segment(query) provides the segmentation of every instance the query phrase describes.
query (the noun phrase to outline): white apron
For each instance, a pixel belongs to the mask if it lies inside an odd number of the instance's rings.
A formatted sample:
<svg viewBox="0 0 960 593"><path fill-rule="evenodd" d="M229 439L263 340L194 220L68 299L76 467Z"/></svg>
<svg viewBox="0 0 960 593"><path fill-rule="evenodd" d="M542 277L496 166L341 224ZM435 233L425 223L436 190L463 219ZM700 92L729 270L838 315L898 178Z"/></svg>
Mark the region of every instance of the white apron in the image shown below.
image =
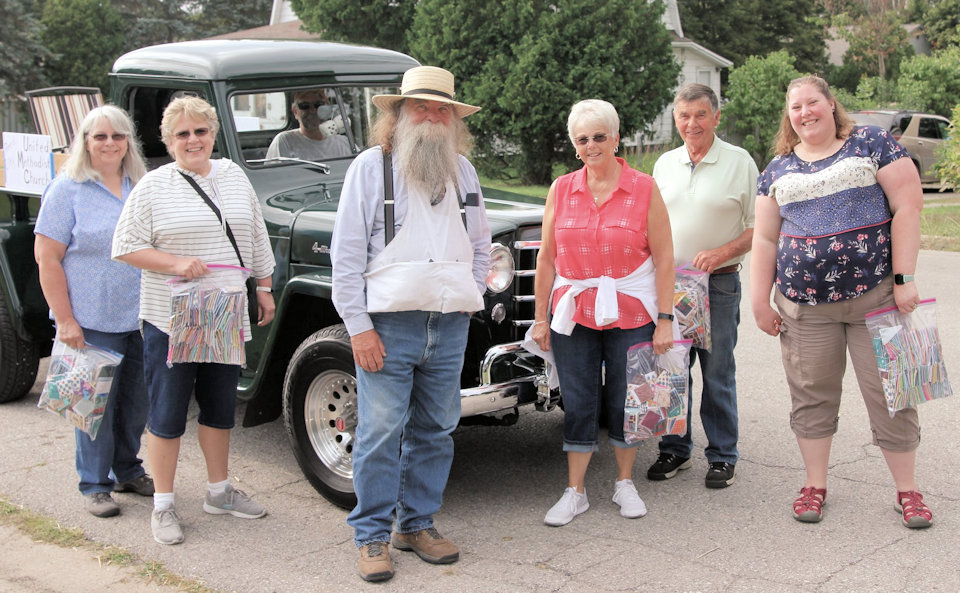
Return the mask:
<svg viewBox="0 0 960 593"><path fill-rule="evenodd" d="M367 309L370 313L407 311L472 312L483 309L483 300L473 276L473 249L460 215L458 202L453 184L448 182L444 199L437 206L431 206L429 196L415 189L408 192L406 213L403 226L392 241L368 264L364 276L366 283Z"/></svg>

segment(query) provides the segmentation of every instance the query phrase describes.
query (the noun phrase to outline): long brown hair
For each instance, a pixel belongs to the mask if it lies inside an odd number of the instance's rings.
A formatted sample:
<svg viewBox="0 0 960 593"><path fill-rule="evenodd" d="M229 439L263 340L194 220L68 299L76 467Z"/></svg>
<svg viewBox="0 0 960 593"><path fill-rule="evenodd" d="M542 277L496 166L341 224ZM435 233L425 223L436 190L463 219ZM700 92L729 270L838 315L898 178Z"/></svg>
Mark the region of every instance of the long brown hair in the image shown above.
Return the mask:
<svg viewBox="0 0 960 593"><path fill-rule="evenodd" d="M835 108L833 112L837 139L843 139L849 136L852 131L854 123L840 102L833 96L828 84L823 78L812 75L808 75L792 80L788 85L785 96L789 97L790 92L794 89L804 85L813 85L829 101L834 102ZM786 155L793 151L794 147L800 143L800 139L790 122L789 107L785 100L785 105L781 120L779 129L773 141L775 155Z"/></svg>

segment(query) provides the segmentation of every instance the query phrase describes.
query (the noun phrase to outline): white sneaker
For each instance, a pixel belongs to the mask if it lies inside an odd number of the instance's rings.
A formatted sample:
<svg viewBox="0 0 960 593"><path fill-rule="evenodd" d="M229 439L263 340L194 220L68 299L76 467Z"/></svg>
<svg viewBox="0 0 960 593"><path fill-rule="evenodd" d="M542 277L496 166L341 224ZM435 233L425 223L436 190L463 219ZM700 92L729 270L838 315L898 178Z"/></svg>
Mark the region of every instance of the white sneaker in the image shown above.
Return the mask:
<svg viewBox="0 0 960 593"><path fill-rule="evenodd" d="M627 479L615 482L615 493L613 497L613 501L620 506L620 515L626 518L636 518L643 517L647 512L645 504L639 495L632 481Z"/></svg>
<svg viewBox="0 0 960 593"><path fill-rule="evenodd" d="M581 514L589 509L589 505L585 491L582 493L578 493L575 487L568 487L560 499L547 513L544 519L544 523L551 526L561 526L565 525L574 519L577 515Z"/></svg>

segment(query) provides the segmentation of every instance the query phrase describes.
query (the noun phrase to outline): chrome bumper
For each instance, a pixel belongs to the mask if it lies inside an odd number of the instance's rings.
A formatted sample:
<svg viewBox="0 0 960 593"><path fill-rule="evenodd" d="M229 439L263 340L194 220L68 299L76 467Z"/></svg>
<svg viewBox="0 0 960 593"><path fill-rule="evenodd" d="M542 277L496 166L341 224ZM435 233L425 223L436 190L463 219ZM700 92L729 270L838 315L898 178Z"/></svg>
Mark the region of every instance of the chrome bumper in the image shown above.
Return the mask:
<svg viewBox="0 0 960 593"><path fill-rule="evenodd" d="M545 389L546 383L542 361L529 353L520 346L520 341L494 346L488 350L480 366L481 384L475 388L461 389L461 416L466 417L491 413L519 407L521 386L530 385L530 389L537 392L536 402L523 402L537 404L538 409L548 409L553 407L542 405L541 399L548 403L550 396L549 389ZM508 375L510 379L494 383L493 378Z"/></svg>

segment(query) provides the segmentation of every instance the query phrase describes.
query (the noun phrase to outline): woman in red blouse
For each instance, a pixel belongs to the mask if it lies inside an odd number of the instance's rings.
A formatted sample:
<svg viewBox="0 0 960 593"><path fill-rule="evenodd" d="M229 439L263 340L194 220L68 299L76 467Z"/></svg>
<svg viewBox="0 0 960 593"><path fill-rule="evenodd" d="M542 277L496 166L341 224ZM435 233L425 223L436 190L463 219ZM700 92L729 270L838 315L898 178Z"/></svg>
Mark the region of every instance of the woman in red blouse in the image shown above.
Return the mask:
<svg viewBox="0 0 960 593"><path fill-rule="evenodd" d="M531 337L545 351L553 350L565 409L563 448L568 458L568 486L560 500L548 511L544 523L555 526L565 525L589 508L584 487L585 474L592 455L597 448L601 399L605 404L608 434L619 468L613 498L623 517L634 518L646 515L646 508L631 479L636 449L624 442L623 424L627 350L637 343L653 341L655 353L664 353L673 346L672 303L674 284L672 237L666 208L653 178L630 167L615 155L619 147L619 117L610 102L586 99L573 106L568 121L568 132L583 168L554 180L547 197L541 249L538 256L535 285L536 311Z"/></svg>

